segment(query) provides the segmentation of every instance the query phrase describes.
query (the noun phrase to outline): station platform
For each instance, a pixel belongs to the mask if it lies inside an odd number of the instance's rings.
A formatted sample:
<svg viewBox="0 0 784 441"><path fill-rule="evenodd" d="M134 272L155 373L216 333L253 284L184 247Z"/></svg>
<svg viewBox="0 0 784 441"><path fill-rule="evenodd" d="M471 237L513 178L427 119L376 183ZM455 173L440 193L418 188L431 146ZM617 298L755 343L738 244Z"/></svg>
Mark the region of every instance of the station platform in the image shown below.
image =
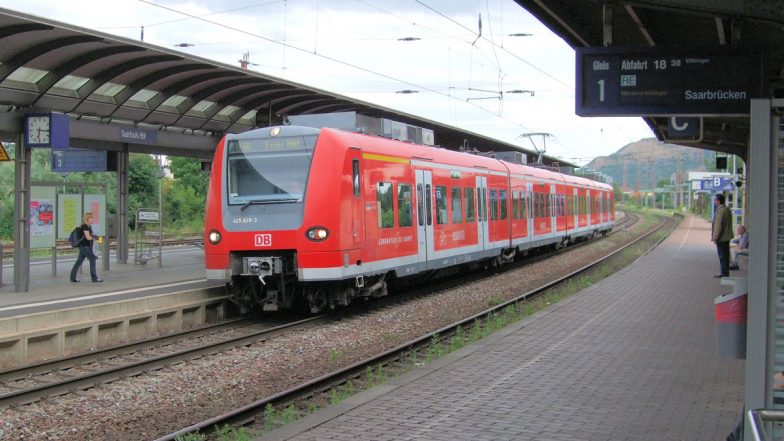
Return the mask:
<svg viewBox="0 0 784 441"><path fill-rule="evenodd" d="M743 403L744 360L719 359L715 351L714 296L732 291L712 275L719 272L718 254L710 239L710 225L702 219L689 217L658 247L628 267L577 294L476 343L265 435L261 440L549 440L650 440L677 440L692 441L723 440L739 420Z"/></svg>
<svg viewBox="0 0 784 441"><path fill-rule="evenodd" d="M206 281L205 277L203 249L193 246L164 247L163 253L162 266L158 266L158 260L152 260L145 265L133 264L134 256L131 250L127 264L116 263L114 254L110 255L110 269L107 273L102 270L102 262L100 256L97 263L98 274L104 279L103 283L91 283L88 260L83 263L78 283L71 283L69 277L76 255L59 256L57 263L57 273L53 275L51 258L32 260L30 267L30 282L28 292L15 293L13 263L6 259L2 267L3 274L0 289L0 318L81 306L105 302L124 300L159 294L176 290L206 288L220 285Z"/></svg>

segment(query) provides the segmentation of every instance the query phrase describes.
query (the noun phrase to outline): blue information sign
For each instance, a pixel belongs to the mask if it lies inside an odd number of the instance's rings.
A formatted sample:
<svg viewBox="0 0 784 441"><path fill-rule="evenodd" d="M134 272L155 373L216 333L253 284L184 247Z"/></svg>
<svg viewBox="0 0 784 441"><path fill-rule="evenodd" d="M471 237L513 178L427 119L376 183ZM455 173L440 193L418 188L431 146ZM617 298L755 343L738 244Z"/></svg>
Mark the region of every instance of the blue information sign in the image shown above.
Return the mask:
<svg viewBox="0 0 784 441"><path fill-rule="evenodd" d="M80 172L107 171L107 151L92 150L86 149L76 149L72 148L67 150L52 150L52 172Z"/></svg>
<svg viewBox="0 0 784 441"><path fill-rule="evenodd" d="M713 177L715 178L703 179L701 181L701 190L708 191L732 191L734 188L734 183L732 178L726 177Z"/></svg>
<svg viewBox="0 0 784 441"><path fill-rule="evenodd" d="M139 144L156 145L157 141L157 132L154 130L130 127L121 127L120 129L119 136L120 140Z"/></svg>
<svg viewBox="0 0 784 441"><path fill-rule="evenodd" d="M581 116L711 115L744 115L749 113L751 98L763 98L767 92L766 72L761 54L747 50L719 48L709 49L690 49L656 47L638 48L577 48L576 72L577 76L576 113Z"/></svg>

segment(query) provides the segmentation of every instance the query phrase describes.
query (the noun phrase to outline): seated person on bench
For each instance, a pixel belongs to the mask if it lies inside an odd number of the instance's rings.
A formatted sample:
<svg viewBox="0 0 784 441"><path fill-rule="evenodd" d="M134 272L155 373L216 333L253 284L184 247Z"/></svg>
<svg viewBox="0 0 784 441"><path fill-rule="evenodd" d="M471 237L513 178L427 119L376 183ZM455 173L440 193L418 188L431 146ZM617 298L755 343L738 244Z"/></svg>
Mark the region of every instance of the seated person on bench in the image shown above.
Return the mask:
<svg viewBox="0 0 784 441"><path fill-rule="evenodd" d="M737 227L737 237L730 242L734 245L731 249L731 260L729 269L734 270L739 270L738 261L738 255L748 255L748 247L749 245L748 232L742 224Z"/></svg>

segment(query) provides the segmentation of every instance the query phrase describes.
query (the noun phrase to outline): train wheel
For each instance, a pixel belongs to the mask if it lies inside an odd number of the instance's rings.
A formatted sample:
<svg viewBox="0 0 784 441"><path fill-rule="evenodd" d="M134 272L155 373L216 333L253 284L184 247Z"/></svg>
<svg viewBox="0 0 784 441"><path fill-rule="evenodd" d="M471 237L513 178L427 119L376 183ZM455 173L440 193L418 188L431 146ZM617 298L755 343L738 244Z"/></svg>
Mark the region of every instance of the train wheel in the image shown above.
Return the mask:
<svg viewBox="0 0 784 441"><path fill-rule="evenodd" d="M319 313L325 309L328 305L328 295L327 290L322 287L312 287L314 288L309 288L306 296L311 313L315 314Z"/></svg>

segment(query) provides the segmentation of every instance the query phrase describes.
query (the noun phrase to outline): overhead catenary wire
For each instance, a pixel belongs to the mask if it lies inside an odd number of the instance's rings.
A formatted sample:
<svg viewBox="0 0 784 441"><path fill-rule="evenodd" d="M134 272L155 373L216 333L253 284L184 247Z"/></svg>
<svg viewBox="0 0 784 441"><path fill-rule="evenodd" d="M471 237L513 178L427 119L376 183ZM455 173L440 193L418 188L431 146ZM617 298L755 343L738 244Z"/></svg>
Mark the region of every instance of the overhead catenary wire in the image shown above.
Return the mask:
<svg viewBox="0 0 784 441"><path fill-rule="evenodd" d="M182 11L166 6L154 3L148 0L137 0L143 3L187 16L191 18L240 33L248 35L276 45L284 46L290 49L309 54L354 69L410 86L414 87L449 98L454 99L452 95L430 88L425 87L390 75L379 72L323 54L315 53L305 49L258 34L214 21L209 19ZM529 128L517 122L504 118L498 117L508 122L525 130L530 130ZM494 114L483 107L468 102L468 104L487 113Z"/></svg>
<svg viewBox="0 0 784 441"><path fill-rule="evenodd" d="M282 42L272 38L202 17L172 8L153 3L148 0L138 0L143 3L184 15L189 19L197 20L247 35L288 49L305 53L372 75L445 97L450 105L450 112L452 119L456 117L456 109L451 108L458 101L465 103L467 102L455 95L455 89L451 87L444 92L432 87L427 87L395 76L370 69L329 55L321 54L313 47L308 49L292 44L292 40L287 39ZM527 131L534 131L519 122L511 120L495 113L484 106L473 103L467 103L475 108L493 115L500 120ZM495 48L499 48L516 59L531 64L505 48L492 38L493 32L488 32L489 37L482 36L482 41L488 41ZM569 89L575 88L551 75L547 75ZM575 151L561 143L556 143L571 152ZM457 23L460 27L469 31L471 30L451 19L452 22ZM384 10L374 6L363 0L357 0L381 10ZM451 63L452 48L448 46ZM435 39L453 38L449 36L444 36ZM498 82L503 81L503 76L499 75ZM493 55L497 58L497 53L494 48ZM268 2L263 4L281 3L277 2ZM427 6L422 2L417 0L417 3ZM400 15L395 14L398 18L403 19ZM444 13L439 15L448 18ZM628 134L622 132L628 139ZM215 12L207 15L215 15ZM423 28L427 27L418 25Z"/></svg>
<svg viewBox="0 0 784 441"><path fill-rule="evenodd" d="M259 7L285 2L285 0L274 0L240 7L221 10L204 14L198 17L204 17L211 16ZM179 18L150 24L141 25L141 27L146 28L190 20L194 17L187 17L183 18ZM134 26L124 26L95 28L98 29L136 29L140 27L138 24Z"/></svg>

